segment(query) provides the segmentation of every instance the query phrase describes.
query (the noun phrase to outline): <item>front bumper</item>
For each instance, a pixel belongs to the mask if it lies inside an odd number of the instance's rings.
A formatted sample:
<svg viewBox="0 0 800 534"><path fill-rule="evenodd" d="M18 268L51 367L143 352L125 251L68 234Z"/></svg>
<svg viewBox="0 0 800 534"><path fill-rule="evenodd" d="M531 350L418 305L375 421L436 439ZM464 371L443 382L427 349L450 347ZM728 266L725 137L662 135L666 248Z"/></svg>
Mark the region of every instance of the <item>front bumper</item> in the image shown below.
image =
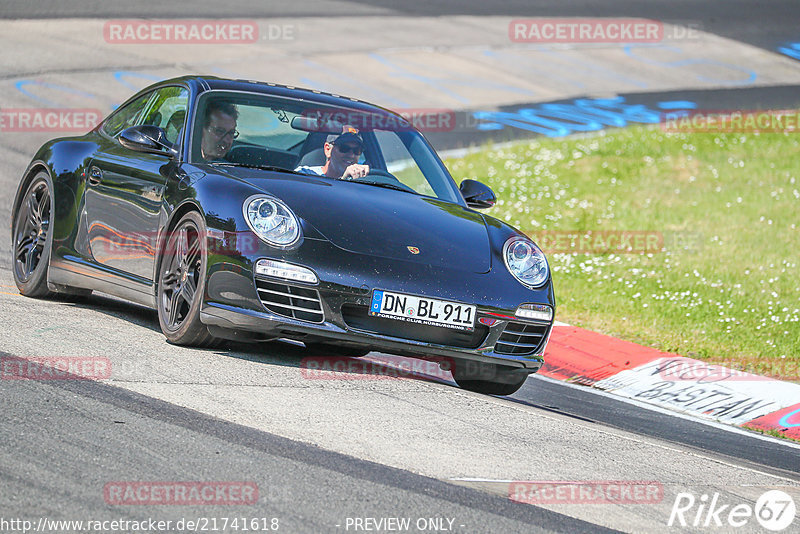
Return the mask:
<svg viewBox="0 0 800 534"><path fill-rule="evenodd" d="M502 265L498 250L492 253L492 265L488 272L472 272L459 265L437 265L422 254L404 259L390 258L344 250L324 239L308 237L310 232L304 231L305 238L299 247L280 251L263 243L254 235L216 232L224 241L209 236L209 249L225 253L209 255L205 293L200 318L212 331L234 333L234 338L246 339L249 333L259 339L287 338L307 342L332 342L345 346L356 346L400 355L426 359L456 358L503 365L537 371L543 363L542 355L552 327L552 320L545 322L522 319L515 316L516 308L523 303L548 305L555 313L555 300L551 281L541 288L531 289L520 284ZM444 328L430 327L426 330L407 326L404 322L385 319L378 325L367 313L373 289L381 289L403 294L422 295L447 301L473 304L477 307L476 330L473 336L453 335ZM318 315L311 315L265 305L263 289L291 292L295 290L264 287L262 281L295 286L303 296L319 298ZM318 284L308 284L266 277L254 274L255 266L260 259L270 259L311 269L318 278ZM526 354L497 349L501 336L513 346L517 338L502 334L509 328L519 330L521 325L537 330L542 341Z"/></svg>
<svg viewBox="0 0 800 534"><path fill-rule="evenodd" d="M470 335L438 327L420 327L399 321L370 318L367 312L373 288L422 294L421 285L395 284L385 279L366 280L358 286L323 279L316 285L306 284L253 275L252 271L230 264L217 264L208 279L207 298L201 311L200 319L205 325L232 333L253 333L264 339L285 338L308 342L323 342L362 347L404 356L434 360L459 359L523 368L531 372L537 372L544 361L542 357L553 323L519 318L514 315L517 306L523 302L531 302L529 293L508 306L498 307L496 298L489 304L454 298L453 291L424 292L432 297L456 300L477 305L476 328ZM301 313L305 320L292 317L288 307L277 312L275 306L265 305L263 292L259 294L258 287L265 287L263 282L290 286L318 294L320 311L319 318ZM525 354L508 354L515 350L521 337L508 334L522 329L535 331L540 340L533 352ZM541 303L553 306L549 299Z"/></svg>
<svg viewBox="0 0 800 534"><path fill-rule="evenodd" d="M532 372L537 372L544 362L542 354L551 330L552 325L548 325L545 340L537 354L526 355L514 355L497 353L494 348L498 340L509 321L498 321L476 349L456 347L356 330L327 321L319 324L313 324L266 312L262 312L215 303L210 303L202 310L200 318L204 324L236 332L245 331L259 334L267 338L284 338L302 341L327 342L343 342L349 345L368 347L374 350L406 356L430 359L442 359L457 358L524 368Z"/></svg>

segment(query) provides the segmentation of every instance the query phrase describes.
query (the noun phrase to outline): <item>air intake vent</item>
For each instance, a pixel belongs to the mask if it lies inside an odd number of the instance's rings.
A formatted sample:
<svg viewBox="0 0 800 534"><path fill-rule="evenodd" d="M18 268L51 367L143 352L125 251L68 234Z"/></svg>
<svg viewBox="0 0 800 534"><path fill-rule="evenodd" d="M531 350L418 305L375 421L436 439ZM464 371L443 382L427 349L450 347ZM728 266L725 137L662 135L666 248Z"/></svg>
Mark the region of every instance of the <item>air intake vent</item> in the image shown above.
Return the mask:
<svg viewBox="0 0 800 534"><path fill-rule="evenodd" d="M256 278L256 285L260 300L266 309L276 314L304 321L321 323L324 318L319 294L316 289L292 284Z"/></svg>
<svg viewBox="0 0 800 534"><path fill-rule="evenodd" d="M540 324L513 322L509 322L504 331L499 338L495 345L495 353L514 355L526 355L536 353L543 342L550 326L549 324Z"/></svg>

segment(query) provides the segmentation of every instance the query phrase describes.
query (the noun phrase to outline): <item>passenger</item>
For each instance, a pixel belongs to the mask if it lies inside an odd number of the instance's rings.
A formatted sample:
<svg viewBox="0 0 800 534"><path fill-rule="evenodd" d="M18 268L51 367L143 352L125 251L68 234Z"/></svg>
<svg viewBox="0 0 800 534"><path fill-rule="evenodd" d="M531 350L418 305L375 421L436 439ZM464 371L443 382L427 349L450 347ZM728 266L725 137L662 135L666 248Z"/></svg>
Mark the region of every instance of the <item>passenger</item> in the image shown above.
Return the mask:
<svg viewBox="0 0 800 534"><path fill-rule="evenodd" d="M357 129L351 126L344 126L343 133L329 135L323 147L326 163L321 166L301 166L294 170L304 173L349 180L365 177L370 171L369 166L357 163L363 151L364 142Z"/></svg>
<svg viewBox="0 0 800 534"><path fill-rule="evenodd" d="M206 111L201 140L201 156L203 160L211 162L223 160L232 147L233 141L239 134L237 130L238 111L235 105L227 102L211 101Z"/></svg>

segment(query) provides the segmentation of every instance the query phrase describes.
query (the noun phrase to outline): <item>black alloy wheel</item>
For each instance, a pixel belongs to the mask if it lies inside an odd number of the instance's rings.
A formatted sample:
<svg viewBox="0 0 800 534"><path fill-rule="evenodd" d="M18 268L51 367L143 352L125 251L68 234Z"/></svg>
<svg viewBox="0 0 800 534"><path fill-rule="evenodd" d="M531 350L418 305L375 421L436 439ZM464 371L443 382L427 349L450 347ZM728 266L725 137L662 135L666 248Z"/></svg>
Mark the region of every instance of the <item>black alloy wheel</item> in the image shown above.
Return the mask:
<svg viewBox="0 0 800 534"><path fill-rule="evenodd" d="M51 294L47 286L47 274L52 243L51 226L51 197L47 174L41 171L31 182L15 211L13 230L13 273L16 284L21 294L31 297L43 297Z"/></svg>
<svg viewBox="0 0 800 534"><path fill-rule="evenodd" d="M205 288L205 278L207 262L206 234L204 220L198 212L192 211L183 216L168 236L159 267L157 297L157 307L160 326L169 343L179 345L209 347L216 343L217 339L213 337L199 319L201 305Z"/></svg>

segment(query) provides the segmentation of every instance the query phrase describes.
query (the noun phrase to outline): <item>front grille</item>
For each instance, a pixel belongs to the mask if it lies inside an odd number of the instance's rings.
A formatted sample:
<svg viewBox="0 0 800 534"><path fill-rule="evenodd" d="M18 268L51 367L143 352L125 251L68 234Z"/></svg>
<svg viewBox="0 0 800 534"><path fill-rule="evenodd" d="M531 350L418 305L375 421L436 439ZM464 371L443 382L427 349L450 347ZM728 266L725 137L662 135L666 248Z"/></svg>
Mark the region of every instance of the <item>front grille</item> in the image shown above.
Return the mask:
<svg viewBox="0 0 800 534"><path fill-rule="evenodd" d="M389 336L417 341L462 348L478 348L485 339L489 330L486 326L479 324L471 332L442 327L411 323L400 320L396 320L372 316L368 314L369 307L346 304L342 306L343 319L348 326L354 329Z"/></svg>
<svg viewBox="0 0 800 534"><path fill-rule="evenodd" d="M324 318L319 294L316 289L297 285L293 285L283 282L272 281L256 278L256 287L261 301L265 308L276 314L300 320L318 323L322 322Z"/></svg>
<svg viewBox="0 0 800 534"><path fill-rule="evenodd" d="M501 354L518 355L526 355L535 353L543 343L549 328L549 324L540 324L513 322L509 322L496 343L494 351Z"/></svg>

